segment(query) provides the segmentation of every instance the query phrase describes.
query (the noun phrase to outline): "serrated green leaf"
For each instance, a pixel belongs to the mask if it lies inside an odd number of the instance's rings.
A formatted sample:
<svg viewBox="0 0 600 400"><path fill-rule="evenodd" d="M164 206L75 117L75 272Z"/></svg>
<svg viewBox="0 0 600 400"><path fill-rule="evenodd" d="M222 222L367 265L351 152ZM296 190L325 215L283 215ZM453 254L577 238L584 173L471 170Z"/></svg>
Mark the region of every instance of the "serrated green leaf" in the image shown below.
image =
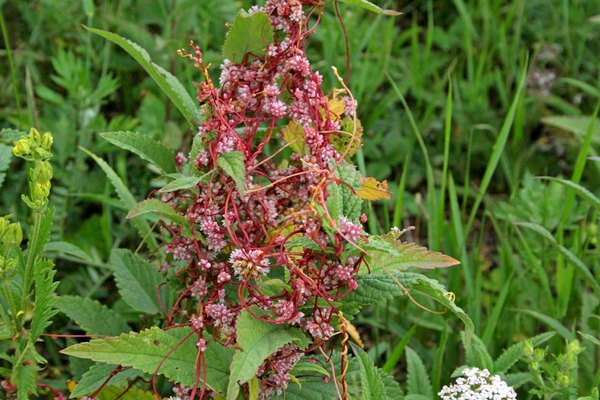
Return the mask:
<svg viewBox="0 0 600 400"><path fill-rule="evenodd" d="M95 162L99 165L104 172L115 189L124 207L129 210L136 206L137 202L133 196L120 178L116 173L104 160L88 150L84 148L80 147L80 149L93 158ZM151 229L147 221L137 219L132 221L132 222L138 231L140 235L144 239L151 250L154 250L158 248L155 238L150 233Z"/></svg>
<svg viewBox="0 0 600 400"><path fill-rule="evenodd" d="M386 400L404 400L404 394L399 383L394 378L392 375L379 368L376 368L381 377L385 388L386 394Z"/></svg>
<svg viewBox="0 0 600 400"><path fill-rule="evenodd" d="M160 303L156 296L157 290L163 281L162 275L154 268L137 255L126 249L115 249L111 252L110 259L110 263L114 271L115 280L120 293L124 301L130 306L136 310L150 314L155 314L162 311ZM166 286L162 286L159 292L164 304L168 295Z"/></svg>
<svg viewBox="0 0 600 400"><path fill-rule="evenodd" d="M209 179L212 172L210 172L200 176L183 176L172 181L159 190L160 193L165 193L182 190L193 188L195 188L199 182L206 181Z"/></svg>
<svg viewBox="0 0 600 400"><path fill-rule="evenodd" d="M150 214L155 214L165 218L185 228L189 227L187 219L178 213L173 207L166 203L156 199L146 199L136 204L127 215L128 220L129 219Z"/></svg>
<svg viewBox="0 0 600 400"><path fill-rule="evenodd" d="M405 352L406 352L407 370L407 398L411 395L422 395L430 399L433 398L433 391L427 371L423 362L417 353L409 347L406 347Z"/></svg>
<svg viewBox="0 0 600 400"><path fill-rule="evenodd" d="M173 152L161 143L157 142L147 135L138 132L122 131L106 132L99 134L105 139L111 143L121 148L132 152L144 160L154 164L164 174L173 173L177 171L175 163L175 156Z"/></svg>
<svg viewBox="0 0 600 400"><path fill-rule="evenodd" d="M354 353L357 358L360 370L362 393L361 399L366 400L379 400L387 397L386 392L382 377L370 358L362 349L353 343L349 342Z"/></svg>
<svg viewBox="0 0 600 400"><path fill-rule="evenodd" d="M80 397L92 393L100 387L117 367L117 365L111 364L96 364L91 366L87 372L85 372L77 384L70 398ZM126 368L119 372L110 379L109 384L112 385L116 385L129 379L135 378L141 375L142 372L134 368Z"/></svg>
<svg viewBox="0 0 600 400"><path fill-rule="evenodd" d="M195 382L195 365L198 351L196 344L197 337L189 327L184 327L167 330L162 330L156 326L138 333L123 334L119 337L107 339L96 339L89 342L74 345L62 350L62 353L76 357L90 359L95 361L133 367L141 371L151 374L157 372L174 382L189 386L193 386ZM209 344L204 356L206 367L206 385L218 392L224 392L227 385L230 364L233 356L233 350L223 347L207 336Z"/></svg>
<svg viewBox="0 0 600 400"><path fill-rule="evenodd" d="M464 343L466 362L466 364L493 372L494 364L491 356L487 350L485 345L481 339L477 335L473 334L470 341Z"/></svg>
<svg viewBox="0 0 600 400"><path fill-rule="evenodd" d="M396 16L400 15L403 13L393 10L387 9L383 9L380 7L367 0L340 0L340 1L351 5L360 7L372 12L385 15Z"/></svg>
<svg viewBox="0 0 600 400"><path fill-rule="evenodd" d="M372 304L376 304L396 297L405 295L403 288L398 285L397 280L412 294L416 292L424 294L445 306L459 318L462 320L465 326L465 333L468 339L474 330L473 323L467 314L448 297L446 289L436 281L418 273L408 272L395 272L390 275L380 272L367 275L360 275L357 280L358 288L346 297L345 303Z"/></svg>
<svg viewBox="0 0 600 400"><path fill-rule="evenodd" d="M519 373L508 374L504 376L504 380L507 384L515 389L517 389L527 383L531 381L531 372L517 372Z"/></svg>
<svg viewBox="0 0 600 400"><path fill-rule="evenodd" d="M116 44L124 50L137 61L140 66L146 70L146 71L173 103L191 125L194 126L201 118L197 104L179 81L170 73L151 61L150 57L146 51L139 45L131 41L113 33L95 28L85 27L88 31L95 33Z"/></svg>
<svg viewBox="0 0 600 400"><path fill-rule="evenodd" d="M249 14L244 11L240 11L233 23L226 37L223 49L223 55L228 59L234 63L241 63L247 54L251 54L257 56L263 56L268 45L272 43L274 39L274 31L266 14L262 12L257 12Z"/></svg>
<svg viewBox="0 0 600 400"><path fill-rule="evenodd" d="M217 162L218 166L229 176L234 179L238 190L242 196L245 192L246 187L245 176L245 160L243 154L239 151L231 151L233 152L225 153L218 157Z"/></svg>
<svg viewBox="0 0 600 400"><path fill-rule="evenodd" d="M515 364L520 360L523 355L525 340L520 342L516 343L505 350L494 362L494 368L492 372L495 374L504 374ZM536 347L555 336L555 332L546 332L529 339L534 347Z"/></svg>
<svg viewBox="0 0 600 400"><path fill-rule="evenodd" d="M339 189L342 199L343 209L342 213L350 220L357 223L360 217L364 201L354 193L354 190L360 187L361 183L361 176L360 174L354 165L343 160L335 171L335 175L345 184L340 185Z"/></svg>
<svg viewBox="0 0 600 400"><path fill-rule="evenodd" d="M331 183L327 188L327 198L326 203L327 209L329 213L333 220L337 223L339 217L343 215L343 206L342 197L336 183Z"/></svg>
<svg viewBox="0 0 600 400"><path fill-rule="evenodd" d="M254 377L256 372L265 359L286 344L294 344L303 350L311 342L301 330L284 324L274 324L261 321L253 317L247 310L243 310L237 320L238 344L242 350L234 353L227 392L227 400L236 400L240 389L239 384L244 384Z"/></svg>
<svg viewBox="0 0 600 400"><path fill-rule="evenodd" d="M419 246L414 243L404 242L399 241L392 238L387 235L373 235L369 237L368 242L361 245L368 252L367 256L370 261L371 269L371 273L385 268L389 272L401 271L411 267L428 269L443 268L459 264L459 261L439 252L431 251L424 247Z"/></svg>
<svg viewBox="0 0 600 400"><path fill-rule="evenodd" d="M30 243L35 243L35 246L28 249L28 251L32 252L32 256L34 259L41 255L43 249L47 242L51 232L55 209L54 207L48 207L43 213L41 217L37 234L37 240L33 241L30 236ZM34 234L33 230L29 233L32 235Z"/></svg>
<svg viewBox="0 0 600 400"><path fill-rule="evenodd" d="M13 371L11 381L15 383L17 387L17 400L29 400L32 394L36 394L37 373L39 368L34 360L27 359L22 362L13 366Z"/></svg>
<svg viewBox="0 0 600 400"><path fill-rule="evenodd" d="M101 335L115 336L131 330L129 326L122 316L96 300L75 296L60 296L56 305L57 309L64 313L87 333Z"/></svg>
<svg viewBox="0 0 600 400"><path fill-rule="evenodd" d="M35 262L34 269L34 280L35 302L34 310L32 319L29 339L33 344L44 332L46 327L50 325L54 316L59 311L54 308L57 300L54 294L59 282L54 282L53 278L56 272L53 268L55 264L50 260L38 258Z"/></svg>

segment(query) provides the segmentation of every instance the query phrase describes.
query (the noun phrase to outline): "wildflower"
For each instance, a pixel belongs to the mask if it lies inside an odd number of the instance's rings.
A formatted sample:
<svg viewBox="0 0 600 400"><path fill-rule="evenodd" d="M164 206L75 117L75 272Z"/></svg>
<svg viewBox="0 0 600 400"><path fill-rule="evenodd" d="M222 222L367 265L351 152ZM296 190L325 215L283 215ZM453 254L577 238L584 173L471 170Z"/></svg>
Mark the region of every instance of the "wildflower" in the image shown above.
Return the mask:
<svg viewBox="0 0 600 400"><path fill-rule="evenodd" d="M464 400L469 399L488 400L509 400L516 399L516 393L513 388L509 386L497 375L491 375L487 369L481 370L477 368L467 368L462 371L462 377L457 378L454 384L448 386L444 386L438 394L442 400Z"/></svg>

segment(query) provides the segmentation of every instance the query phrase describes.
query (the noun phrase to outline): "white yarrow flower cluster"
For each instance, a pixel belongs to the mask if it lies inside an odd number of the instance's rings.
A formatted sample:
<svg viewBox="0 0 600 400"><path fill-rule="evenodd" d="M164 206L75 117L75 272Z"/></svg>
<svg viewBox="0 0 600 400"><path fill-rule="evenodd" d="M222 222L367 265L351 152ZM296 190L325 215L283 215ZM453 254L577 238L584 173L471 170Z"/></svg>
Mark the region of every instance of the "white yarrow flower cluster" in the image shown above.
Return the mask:
<svg viewBox="0 0 600 400"><path fill-rule="evenodd" d="M442 400L517 400L516 393L513 388L509 386L497 375L491 375L487 369L481 370L477 368L467 368L462 371L462 377L457 378L453 385L444 386L438 394Z"/></svg>

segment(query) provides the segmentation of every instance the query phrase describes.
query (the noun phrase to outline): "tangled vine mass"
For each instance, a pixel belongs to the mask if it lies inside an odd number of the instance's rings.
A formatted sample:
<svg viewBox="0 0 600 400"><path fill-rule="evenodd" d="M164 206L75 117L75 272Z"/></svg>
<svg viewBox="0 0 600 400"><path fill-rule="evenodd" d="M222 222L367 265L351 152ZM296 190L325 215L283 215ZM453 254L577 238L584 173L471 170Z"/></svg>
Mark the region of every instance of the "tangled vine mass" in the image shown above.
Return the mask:
<svg viewBox="0 0 600 400"><path fill-rule="evenodd" d="M353 186L360 185L360 175L347 160L360 145L361 128L356 117L356 103L340 77L342 88L329 95L324 93L321 74L313 70L305 52L306 42L319 20L321 3L314 0L268 0L263 7L252 7L244 17L262 13L268 17L266 48L258 54L246 53L238 62L224 60L218 86L211 80L200 48L192 43L193 53L180 51L180 55L190 58L205 78L198 86L197 94L205 119L200 123L190 162L205 176L194 191L184 190L163 194L161 199L184 215L197 234L186 235L183 228L167 226L171 239L166 248L169 258L187 265L176 274L186 287L170 314L169 323L174 324L179 315L187 315L190 325L198 335L197 347L201 353L207 348L207 340L216 340L229 347L236 347L236 320L242 310L246 310L256 318L271 323L297 326L310 335L314 343L307 349L288 344L266 359L258 373L261 399L282 393L290 381L289 372L304 353L323 349L323 345L338 331L342 319L335 302L357 288L356 277L365 256L359 243L368 238L361 225L367 220L360 212L362 200L356 196ZM353 210L333 216L327 203L330 185L355 197ZM176 161L181 167L189 160L180 152Z"/></svg>

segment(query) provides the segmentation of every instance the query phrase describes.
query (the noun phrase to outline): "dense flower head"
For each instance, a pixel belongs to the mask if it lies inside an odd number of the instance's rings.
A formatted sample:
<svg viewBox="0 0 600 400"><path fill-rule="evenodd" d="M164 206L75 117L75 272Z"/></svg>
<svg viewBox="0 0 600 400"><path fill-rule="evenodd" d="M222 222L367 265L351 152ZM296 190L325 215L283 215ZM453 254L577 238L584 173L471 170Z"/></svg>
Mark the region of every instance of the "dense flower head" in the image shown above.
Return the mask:
<svg viewBox="0 0 600 400"><path fill-rule="evenodd" d="M217 87L212 81L203 62L201 50L196 46L191 57L206 79L198 85L198 97L205 118L199 122L196 139L197 151L190 154L189 165L199 174L211 177L196 184L193 191L182 190L164 194L161 198L187 219L192 235L174 225L166 226L171 238L165 249L173 263L181 266L176 275L187 287L176 307L180 307L184 298L193 305L194 311L171 313L175 315L187 315L189 325L198 333L197 348L203 353L214 339L227 346L237 347L236 322L242 310L260 309L262 320L275 324L288 324L304 331L317 347L332 338L337 328L335 302L357 287L356 278L363 256L358 243L367 238L358 216L339 215L334 218L327 212L328 186L342 184L334 171L344 160L343 149L334 145L332 137L341 131L341 118L354 116L356 105L349 93L327 96L322 89L323 76L314 70L306 54L304 46L314 26L309 24L309 16L314 14L322 4L315 0L267 0L263 7L252 7L249 14L265 13L276 33L262 55L248 54L239 62L224 60ZM290 380L289 372L307 350L287 344L267 359L259 369L260 399L267 399L284 391ZM222 159L233 155L243 164L243 177L234 177L223 167ZM181 169L187 158L178 154L176 162ZM267 280L281 282L267 289L263 283Z"/></svg>
<svg viewBox="0 0 600 400"><path fill-rule="evenodd" d="M462 377L457 378L454 384L448 386L444 386L438 394L442 400L511 400L516 399L516 392L505 382L497 375L493 375L486 369L481 370L477 368L465 368L462 372Z"/></svg>

